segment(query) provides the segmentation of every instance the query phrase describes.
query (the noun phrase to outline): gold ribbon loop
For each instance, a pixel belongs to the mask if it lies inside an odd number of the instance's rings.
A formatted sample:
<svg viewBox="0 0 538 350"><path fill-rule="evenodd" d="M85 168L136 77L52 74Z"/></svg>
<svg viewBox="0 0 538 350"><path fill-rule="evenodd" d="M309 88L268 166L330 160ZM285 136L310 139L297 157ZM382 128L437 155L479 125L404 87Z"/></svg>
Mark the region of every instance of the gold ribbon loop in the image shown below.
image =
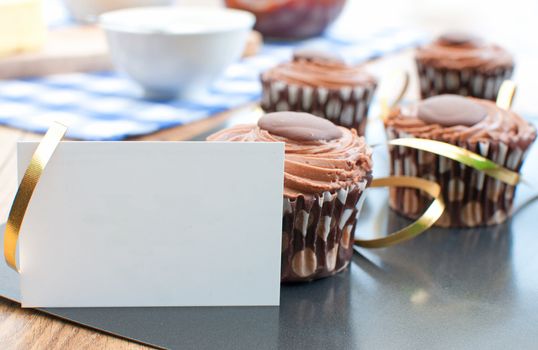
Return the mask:
<svg viewBox="0 0 538 350"><path fill-rule="evenodd" d="M17 243L24 216L34 191L45 168L67 130L65 126L55 123L48 131L34 153L17 192L6 225L4 240L4 248L5 260L10 267L17 271L16 253ZM355 239L355 245L367 248L377 248L390 246L413 238L429 229L441 216L445 208L439 184L421 178L405 176L392 176L390 177L373 179L371 187L406 187L419 189L430 195L434 199L422 216L408 226L385 237L369 240ZM409 147L426 151L455 160L487 174L510 185L516 185L519 181L519 174L503 167L482 156L462 148L446 143L429 139L403 138L389 141L389 145Z"/></svg>
<svg viewBox="0 0 538 350"><path fill-rule="evenodd" d="M67 131L67 127L55 122L45 135L36 150L25 173L17 192L10 211L6 225L4 236L4 254L7 264L16 271L18 271L16 259L16 251L18 238L24 217L33 193L45 168L61 140Z"/></svg>
<svg viewBox="0 0 538 350"><path fill-rule="evenodd" d="M383 81L384 84L388 84L388 88L382 90L388 90L386 89L394 90L394 86L399 85L398 89L398 93L395 99L391 102L389 102L389 98L386 96L390 94L387 91L379 92L379 96L381 114L380 115L381 119L385 119L393 108L400 104L408 89L410 81L410 76L408 72L399 70L392 74L390 78ZM397 84L399 79L401 80L401 84ZM390 84L386 83L389 82Z"/></svg>
<svg viewBox="0 0 538 350"><path fill-rule="evenodd" d="M519 173L509 170L486 158L480 155L460 147L450 144L444 142L427 139L411 138L401 138L388 141L389 145L409 147L433 153L454 160L471 167L505 183L514 186L520 181Z"/></svg>
<svg viewBox="0 0 538 350"><path fill-rule="evenodd" d="M507 110L511 108L516 91L516 85L513 81L509 80L505 80L501 85L497 97L496 101L496 105L500 108Z"/></svg>
<svg viewBox="0 0 538 350"><path fill-rule="evenodd" d="M430 195L434 199L423 215L414 222L406 227L391 234L386 237L368 240L360 239L355 239L355 245L367 248L376 248L387 247L410 239L424 232L431 227L439 219L443 212L445 207L441 194L441 189L438 183L415 177L401 176L391 176L389 177L373 179L371 187L408 187L422 190Z"/></svg>

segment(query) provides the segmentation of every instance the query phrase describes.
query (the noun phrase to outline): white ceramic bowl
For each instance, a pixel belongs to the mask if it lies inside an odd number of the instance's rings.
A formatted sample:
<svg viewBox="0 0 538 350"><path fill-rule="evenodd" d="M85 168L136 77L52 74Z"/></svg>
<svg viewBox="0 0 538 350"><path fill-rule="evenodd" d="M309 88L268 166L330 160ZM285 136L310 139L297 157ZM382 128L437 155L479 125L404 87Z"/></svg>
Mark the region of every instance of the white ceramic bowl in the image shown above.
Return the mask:
<svg viewBox="0 0 538 350"><path fill-rule="evenodd" d="M221 8L199 7L145 7L108 12L100 16L100 23L106 32L113 61L117 67L141 85L147 97L154 99L167 99L195 94L207 86L223 72L225 68L240 57L246 43L248 35L255 22L254 16L248 12Z"/></svg>

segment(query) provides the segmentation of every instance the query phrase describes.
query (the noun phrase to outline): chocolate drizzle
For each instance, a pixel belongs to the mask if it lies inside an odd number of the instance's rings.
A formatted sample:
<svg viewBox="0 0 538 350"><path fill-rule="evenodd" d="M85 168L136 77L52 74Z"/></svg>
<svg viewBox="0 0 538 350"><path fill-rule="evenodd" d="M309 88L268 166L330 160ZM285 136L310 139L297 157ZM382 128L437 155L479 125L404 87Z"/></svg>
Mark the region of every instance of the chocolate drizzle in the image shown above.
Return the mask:
<svg viewBox="0 0 538 350"><path fill-rule="evenodd" d="M486 117L487 112L484 107L470 99L456 95L440 95L421 101L417 106L417 117L424 122L431 124L438 124L447 127L459 125L468 126L475 125Z"/></svg>

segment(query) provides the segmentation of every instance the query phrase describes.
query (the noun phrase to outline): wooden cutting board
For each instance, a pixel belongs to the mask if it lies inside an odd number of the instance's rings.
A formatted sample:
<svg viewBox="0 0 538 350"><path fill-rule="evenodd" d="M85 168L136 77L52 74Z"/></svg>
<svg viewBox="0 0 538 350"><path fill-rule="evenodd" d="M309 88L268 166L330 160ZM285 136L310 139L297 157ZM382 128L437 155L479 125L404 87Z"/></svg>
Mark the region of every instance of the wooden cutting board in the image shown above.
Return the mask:
<svg viewBox="0 0 538 350"><path fill-rule="evenodd" d="M98 71L104 71L112 69L112 65L108 52L105 35L100 28L92 26L81 26L52 30L48 34L46 42L42 50L35 52L29 52L1 58L0 63L0 79L5 79L27 77L34 77L62 73ZM250 56L257 53L262 43L260 34L252 31L245 49L244 56Z"/></svg>
<svg viewBox="0 0 538 350"><path fill-rule="evenodd" d="M40 51L23 53L11 56L0 58L0 79L39 76L60 73L108 70L112 68L104 34L99 28L91 26L71 27L49 31L45 45Z"/></svg>

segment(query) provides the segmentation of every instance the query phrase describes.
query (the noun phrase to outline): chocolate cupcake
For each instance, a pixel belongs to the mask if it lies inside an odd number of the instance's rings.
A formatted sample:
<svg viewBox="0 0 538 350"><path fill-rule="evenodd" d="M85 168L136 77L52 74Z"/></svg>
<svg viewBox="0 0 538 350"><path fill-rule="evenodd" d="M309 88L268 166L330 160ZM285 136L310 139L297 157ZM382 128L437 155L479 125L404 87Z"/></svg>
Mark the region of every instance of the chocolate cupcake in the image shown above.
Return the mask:
<svg viewBox="0 0 538 350"><path fill-rule="evenodd" d="M501 109L490 101L454 95L441 95L426 99L413 105L393 109L385 120L388 139L411 137L443 141L466 149L479 154L508 169L519 172L527 152L536 137L536 129L514 112ZM498 224L503 222L511 215L516 188L460 163L428 152L401 146L390 146L391 174L398 175L416 176L437 182L441 185L446 208L445 212L436 225L446 227L473 227ZM409 218L416 218L424 211L430 200L418 190L403 188L397 188L390 191L390 204L393 209Z"/></svg>
<svg viewBox="0 0 538 350"><path fill-rule="evenodd" d="M367 114L377 83L376 79L368 73L360 66L347 65L344 60L338 56L324 52L309 50L295 51L292 61L283 63L263 73L261 79L263 88L262 107L266 112L285 111L296 111L310 113L328 119L337 125L356 129L359 135L364 135Z"/></svg>
<svg viewBox="0 0 538 350"><path fill-rule="evenodd" d="M492 100L496 99L500 86L504 80L509 79L512 75L514 64L512 55L503 48L497 45L485 42L480 38L460 33L450 33L441 36L433 42L418 49L416 53L416 61L422 98L444 94L454 94Z"/></svg>
<svg viewBox="0 0 538 350"><path fill-rule="evenodd" d="M290 112L267 113L256 125L239 125L219 132L208 137L208 141L222 141L285 142L285 159L281 278L282 282L308 281L332 275L346 269L353 254L354 230L361 206L364 191L371 181L372 160L371 153L363 138L358 136L355 130L339 127L328 121L306 113Z"/></svg>

